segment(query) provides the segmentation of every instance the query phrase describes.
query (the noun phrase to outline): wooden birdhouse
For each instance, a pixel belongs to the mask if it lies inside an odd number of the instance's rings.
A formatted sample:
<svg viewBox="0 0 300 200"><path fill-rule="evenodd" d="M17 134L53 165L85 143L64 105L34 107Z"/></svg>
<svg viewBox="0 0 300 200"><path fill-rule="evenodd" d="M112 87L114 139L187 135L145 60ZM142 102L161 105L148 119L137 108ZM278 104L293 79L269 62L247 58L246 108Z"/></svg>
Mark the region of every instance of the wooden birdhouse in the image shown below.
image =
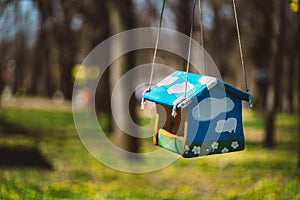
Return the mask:
<svg viewBox="0 0 300 200"><path fill-rule="evenodd" d="M186 82L186 72L180 71L175 71L151 88L150 91L144 93L143 98L156 103L156 120L153 139L155 144L172 151L185 157L192 157L231 152L242 150L244 149L244 137L242 123L242 100L251 101L251 95L236 88L214 77L205 76L198 74L188 73L188 82Z"/></svg>

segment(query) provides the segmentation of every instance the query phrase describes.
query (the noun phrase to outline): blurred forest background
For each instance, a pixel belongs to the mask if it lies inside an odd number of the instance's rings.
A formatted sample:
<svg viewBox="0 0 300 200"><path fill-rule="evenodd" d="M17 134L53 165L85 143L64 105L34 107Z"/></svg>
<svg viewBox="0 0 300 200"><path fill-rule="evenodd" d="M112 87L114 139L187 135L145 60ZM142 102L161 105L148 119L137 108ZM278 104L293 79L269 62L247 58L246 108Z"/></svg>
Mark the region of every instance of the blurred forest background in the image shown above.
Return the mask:
<svg viewBox="0 0 300 200"><path fill-rule="evenodd" d="M1 22L0 64L1 81L0 88L4 95L25 96L41 96L71 99L76 66L78 66L92 49L110 36L129 29L146 26L157 26L162 1L94 1L90 0L82 2L74 0L66 1L53 0L49 1L29 0L18 1L1 0ZM248 2L238 1L238 13L248 77L251 91L255 98L255 108L264 115L266 123L266 130L265 145L273 147L274 116L277 111L288 113L296 113L299 108L299 61L300 25L299 14L293 12L291 8L291 2L280 0L272 1L254 1ZM243 78L241 74L235 25L231 1L218 2L203 0L204 46L218 66L224 80L243 89ZM174 29L189 35L191 20L191 1L178 1L168 1L163 23L163 27ZM109 113L110 79L112 73L107 72L99 85L99 96L102 96L102 103L97 106L98 111ZM152 51L145 51L141 53L133 53L123 57L127 57L122 63L123 73L133 66L143 63L150 63ZM175 68L181 68L186 65L183 60L174 59L168 63ZM199 41L199 21L196 17L195 39ZM168 59L166 53L160 53L163 61Z"/></svg>
<svg viewBox="0 0 300 200"><path fill-rule="evenodd" d="M33 97L50 99L54 102L71 102L75 72L91 50L103 41L113 35L129 29L150 26L158 26L162 0L88 0L84 1L72 0L0 0L0 73L1 109L0 125L2 133L0 147L4 151L7 145L6 140L11 141L5 132L21 132L25 134L24 138L36 138L28 144L41 145L37 140L35 133L48 128L62 131L63 123L72 124L71 120L67 117L65 122L62 112L57 115L35 111L25 111L19 108L5 106L17 98L22 99L28 98L33 106L37 102ZM236 0L241 35L250 91L254 97L254 111L248 111L249 121L245 123L251 128L256 127L255 132L259 132L262 138L259 142L259 151L265 151L265 148L280 149L280 140L286 136L276 137L277 126L282 125L278 118L283 121L288 118L293 125L286 130L286 135L292 140L287 144L295 146L292 151L294 155L299 155L298 164L300 168L299 123L300 53L300 14L297 5L288 0L254 0L248 1ZM231 0L202 0L204 43L205 48L217 65L224 80L244 90L242 71L240 62L235 24ZM182 0L167 0L163 23L163 27L174 29L189 36L192 14L192 1ZM100 116L105 116L108 132L119 134L120 130L115 125L111 116L110 98L116 75L113 68L106 71L99 84L96 102L102 102L95 106ZM121 71L119 77L134 66L151 62L153 50L145 50L127 54L121 57L122 61ZM177 69L182 69L186 61L162 51L158 51L158 62L165 63ZM123 134L124 148L131 151L139 151L141 144L134 138ZM7 191L14 191L15 183L8 183L10 178L19 175L13 175L6 171L6 175L2 175L2 189L6 185ZM199 12L195 20L194 40L199 41L200 35ZM32 117L35 113L40 122L28 122L27 115ZM137 115L136 107L131 105L130 109L133 117ZM43 104L45 108L56 109L56 105ZM296 192L300 185L297 181L292 187ZM55 118L63 120L57 125L53 125ZM52 151L45 147L41 147L45 152ZM251 118L260 119L251 124ZM187 161L182 161L181 167L187 165ZM0 196L5 193L4 189L0 191ZM41 185L39 192L45 191ZM167 198L170 193L163 193ZM123 175L124 179L131 175ZM62 192L62 196L69 194Z"/></svg>

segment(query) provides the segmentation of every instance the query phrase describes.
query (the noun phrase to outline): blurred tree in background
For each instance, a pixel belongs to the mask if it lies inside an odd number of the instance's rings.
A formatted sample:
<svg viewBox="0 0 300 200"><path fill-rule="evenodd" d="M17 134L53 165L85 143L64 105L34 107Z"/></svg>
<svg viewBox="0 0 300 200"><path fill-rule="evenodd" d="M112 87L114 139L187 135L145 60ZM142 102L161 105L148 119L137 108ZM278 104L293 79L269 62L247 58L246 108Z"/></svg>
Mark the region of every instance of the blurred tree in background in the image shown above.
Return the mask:
<svg viewBox="0 0 300 200"><path fill-rule="evenodd" d="M123 1L93 0L82 1L76 0L0 0L0 91L8 89L15 95L45 96L50 97L56 94L61 94L66 99L71 100L73 83L72 71L96 45L102 42L110 36L132 28L147 26L158 26L158 18L162 1L144 0L127 0ZM264 145L269 146L274 146L274 117L277 111L289 113L295 113L299 108L300 38L300 22L299 13L293 13L289 7L289 2L284 0L275 0L263 1L259 0L247 1L237 0L238 13L250 89L255 98L255 108L264 114L265 122L265 136ZM236 32L231 1L203 0L204 46L216 63L225 81L244 89L242 73L239 58ZM135 53L123 56L106 71L100 81L96 97L102 101L96 106L98 113L105 113L110 117L110 95L116 80L133 67L138 59ZM175 29L189 35L191 16L191 1L175 0L177 1L167 1L167 11L164 17L163 27ZM125 148L131 151L138 151L138 144L136 139L123 134L125 143ZM153 52L145 51L139 59L148 62ZM109 131L119 132L111 117ZM130 109L133 119L135 115L135 104L130 104ZM199 27L195 27L195 39L199 41ZM173 66L182 66L175 62ZM197 21L196 26L200 26Z"/></svg>

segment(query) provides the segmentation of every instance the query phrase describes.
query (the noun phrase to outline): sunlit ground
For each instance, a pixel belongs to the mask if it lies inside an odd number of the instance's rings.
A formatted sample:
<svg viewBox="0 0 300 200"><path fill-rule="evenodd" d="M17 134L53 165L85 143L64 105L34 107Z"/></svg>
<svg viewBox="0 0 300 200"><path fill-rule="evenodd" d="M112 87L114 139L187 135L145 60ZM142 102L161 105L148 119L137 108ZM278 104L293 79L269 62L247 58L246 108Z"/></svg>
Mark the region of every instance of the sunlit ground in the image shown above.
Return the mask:
<svg viewBox="0 0 300 200"><path fill-rule="evenodd" d="M216 155L203 158L186 159L181 158L169 166L159 171L143 174L132 174L116 171L105 166L92 157L83 146L79 139L73 123L70 103L59 103L42 99L24 99L19 103L3 103L0 112L0 119L5 122L0 124L0 146L9 149L36 149L52 167L14 167L3 166L3 161L0 160L0 199L133 199L300 199L300 171L297 167L297 155L299 127L297 115L281 115L276 116L276 136L277 146L272 149L264 149L261 144L263 137L263 119L256 113L249 110L244 110L244 129L246 140L246 147L244 151L222 155ZM152 148L151 141L144 141L142 149Z"/></svg>

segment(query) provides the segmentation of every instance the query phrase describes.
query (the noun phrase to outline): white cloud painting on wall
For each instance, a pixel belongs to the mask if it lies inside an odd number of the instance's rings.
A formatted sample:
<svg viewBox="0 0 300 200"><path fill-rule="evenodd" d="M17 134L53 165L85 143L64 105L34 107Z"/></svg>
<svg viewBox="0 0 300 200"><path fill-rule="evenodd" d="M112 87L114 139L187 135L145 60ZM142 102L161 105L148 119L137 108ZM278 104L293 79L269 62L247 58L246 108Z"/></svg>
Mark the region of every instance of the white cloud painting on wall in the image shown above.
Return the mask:
<svg viewBox="0 0 300 200"><path fill-rule="evenodd" d="M222 99L219 99L210 97L202 100L198 105L193 108L192 113L193 118L198 121L207 121L211 120L215 118L222 113L225 113L231 111L234 107L235 106L233 101L230 98L226 97Z"/></svg>

